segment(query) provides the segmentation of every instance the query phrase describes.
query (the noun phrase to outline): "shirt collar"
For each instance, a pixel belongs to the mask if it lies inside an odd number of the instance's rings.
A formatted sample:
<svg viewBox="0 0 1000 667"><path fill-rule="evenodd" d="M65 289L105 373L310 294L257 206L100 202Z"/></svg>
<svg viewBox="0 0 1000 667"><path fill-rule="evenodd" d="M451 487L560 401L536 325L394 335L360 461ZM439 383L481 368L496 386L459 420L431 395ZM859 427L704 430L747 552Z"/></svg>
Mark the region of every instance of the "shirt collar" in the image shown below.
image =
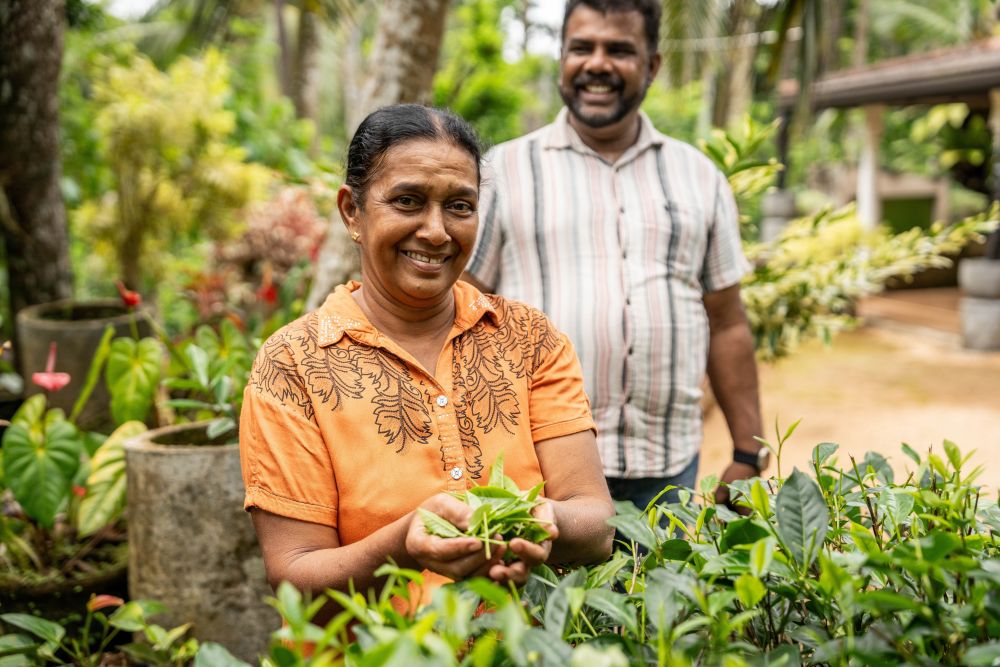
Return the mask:
<svg viewBox="0 0 1000 667"><path fill-rule="evenodd" d="M318 342L320 347L327 347L336 343L345 335L363 343L374 346L380 333L367 318L351 294L361 287L361 283L352 280L346 284L338 286L327 298L316 312L318 323ZM452 288L456 304L456 313L453 328L456 334L469 330L487 314L497 324L498 314L491 300L472 285L459 280Z"/></svg>
<svg viewBox="0 0 1000 667"><path fill-rule="evenodd" d="M551 125L547 138L543 144L545 148L560 149L568 148L584 154L598 155L595 151L585 144L569 121L569 110L564 106L559 112ZM664 135L657 131L646 114L640 110L639 115L640 128L637 141L625 151L619 161L629 155L637 154L652 146L660 146L664 141Z"/></svg>

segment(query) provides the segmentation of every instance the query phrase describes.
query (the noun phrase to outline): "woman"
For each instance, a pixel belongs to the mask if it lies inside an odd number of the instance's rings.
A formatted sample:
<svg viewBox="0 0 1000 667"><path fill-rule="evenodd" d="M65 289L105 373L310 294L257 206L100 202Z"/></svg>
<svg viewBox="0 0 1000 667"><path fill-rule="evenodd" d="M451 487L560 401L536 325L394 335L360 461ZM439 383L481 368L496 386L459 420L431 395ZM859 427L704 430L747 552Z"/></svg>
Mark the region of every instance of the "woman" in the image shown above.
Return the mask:
<svg viewBox="0 0 1000 667"><path fill-rule="evenodd" d="M604 521L614 513L595 447L594 428L573 348L540 312L457 282L476 239L481 152L473 131L453 113L414 105L400 105L376 110L360 125L349 147L346 181L338 193L338 208L352 239L360 246L362 282L339 286L319 309L281 329L262 346L248 385L241 420L241 456L246 492L245 507L251 512L272 586L286 579L302 590L348 589L350 580L362 592L377 583L372 573L390 558L402 566L426 571L424 597L438 583L477 575L524 584L533 565L543 562L593 562L609 557L613 532ZM472 511L450 494L487 481L490 466L503 451L506 472L523 489L545 480L546 501L537 515L551 523L552 539L539 545L515 538L507 546L517 559L502 559L503 548L487 556L478 539L428 536L415 510L422 506L465 530Z"/></svg>

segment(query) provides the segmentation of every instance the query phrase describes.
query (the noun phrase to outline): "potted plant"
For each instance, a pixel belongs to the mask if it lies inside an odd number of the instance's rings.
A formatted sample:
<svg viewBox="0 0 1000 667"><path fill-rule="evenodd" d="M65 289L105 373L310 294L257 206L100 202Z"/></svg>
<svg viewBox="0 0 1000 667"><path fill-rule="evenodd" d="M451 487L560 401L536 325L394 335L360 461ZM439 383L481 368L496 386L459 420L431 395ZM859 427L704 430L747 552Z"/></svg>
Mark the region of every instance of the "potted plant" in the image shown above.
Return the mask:
<svg viewBox="0 0 1000 667"><path fill-rule="evenodd" d="M218 332L204 325L190 338L178 344L167 341L171 359L160 387L169 398L161 399L156 407L160 426L124 443L130 551L129 566L129 590L131 597L161 600L170 611L162 616L165 625L192 624L192 633L198 640L219 642L247 661L266 649L269 634L279 626L278 615L263 600L269 593L263 561L249 516L243 511L243 488L236 428L241 402L255 347L231 321L224 319Z"/></svg>
<svg viewBox="0 0 1000 667"><path fill-rule="evenodd" d="M977 258L964 258L959 265L959 282L963 295L960 303L963 343L966 348L982 350L1000 350L1000 229L992 233L987 242L985 256Z"/></svg>
<svg viewBox="0 0 1000 667"><path fill-rule="evenodd" d="M30 381L44 392L28 398L16 412L3 434L0 456L0 494L3 504L0 520L0 605L6 610L39 611L54 619L75 611L92 592L123 592L127 557L123 534L118 525L122 507L115 500L114 488L125 480L114 471L115 451L120 452L123 441L146 429L141 422L127 421L108 436L80 429L76 421L96 382L95 364L87 374L82 392L68 417L61 407L51 407L51 397L72 383L70 374L56 370L57 345L52 344L44 372L33 373ZM110 339L110 328L104 338L105 346Z"/></svg>

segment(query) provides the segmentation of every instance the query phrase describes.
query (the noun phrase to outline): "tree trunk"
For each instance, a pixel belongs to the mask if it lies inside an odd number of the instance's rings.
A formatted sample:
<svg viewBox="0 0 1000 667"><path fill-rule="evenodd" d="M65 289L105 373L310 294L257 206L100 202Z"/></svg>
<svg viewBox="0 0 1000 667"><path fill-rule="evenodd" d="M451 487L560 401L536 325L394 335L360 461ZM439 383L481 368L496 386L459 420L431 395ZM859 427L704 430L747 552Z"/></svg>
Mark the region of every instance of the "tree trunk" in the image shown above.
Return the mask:
<svg viewBox="0 0 1000 667"><path fill-rule="evenodd" d="M386 0L379 5L380 15L369 68L372 73L365 85L360 104L346 107L347 135L351 136L368 113L382 106L408 102L425 103L429 101L444 31L449 0ZM317 261L314 279L306 304L307 310L317 307L335 286L359 273L358 255L339 221L334 221Z"/></svg>
<svg viewBox="0 0 1000 667"><path fill-rule="evenodd" d="M0 225L6 252L12 314L27 306L71 296L72 285L65 209L60 190L61 164L59 149L58 85L63 47L63 34L65 17L63 0L4 0L0 5Z"/></svg>
<svg viewBox="0 0 1000 667"><path fill-rule="evenodd" d="M755 32L760 11L755 0L734 0L730 6L725 24L730 34L737 37L723 55L723 66L720 73L720 79L714 103L713 126L728 128L743 116L750 107L753 83L753 65L757 48L756 42L747 37L739 38Z"/></svg>
<svg viewBox="0 0 1000 667"><path fill-rule="evenodd" d="M315 124L318 118L320 32L319 18L316 13L318 9L311 0L301 0L299 5L298 37L296 46L292 97L298 117L312 120Z"/></svg>
<svg viewBox="0 0 1000 667"><path fill-rule="evenodd" d="M348 130L351 135L366 115L379 107L404 102L425 103L429 101L444 31L449 0L386 0L380 4L379 23L370 61L372 75L366 84L362 104L350 120Z"/></svg>
<svg viewBox="0 0 1000 667"><path fill-rule="evenodd" d="M292 97L292 59L284 17L284 8L285 0L274 0L276 28L279 51L276 64L279 83L282 93L290 98Z"/></svg>

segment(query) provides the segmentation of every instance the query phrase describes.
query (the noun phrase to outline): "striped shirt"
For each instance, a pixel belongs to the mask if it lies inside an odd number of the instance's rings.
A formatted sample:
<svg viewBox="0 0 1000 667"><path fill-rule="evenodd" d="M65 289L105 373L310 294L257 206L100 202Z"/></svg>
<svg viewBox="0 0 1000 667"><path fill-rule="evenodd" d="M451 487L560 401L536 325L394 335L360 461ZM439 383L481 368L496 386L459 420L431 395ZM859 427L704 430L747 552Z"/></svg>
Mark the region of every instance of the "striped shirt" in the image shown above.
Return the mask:
<svg viewBox="0 0 1000 667"><path fill-rule="evenodd" d="M480 199L480 232L467 272L499 294L540 307L572 341L582 362L586 389L598 429L598 442L606 476L621 478L672 476L684 469L697 454L702 437L700 384L705 374L710 334L702 294L735 285L750 267L741 250L736 204L724 175L699 150L659 133L643 113L638 140L611 165L586 145L569 124L565 107L552 124L490 150Z"/></svg>

